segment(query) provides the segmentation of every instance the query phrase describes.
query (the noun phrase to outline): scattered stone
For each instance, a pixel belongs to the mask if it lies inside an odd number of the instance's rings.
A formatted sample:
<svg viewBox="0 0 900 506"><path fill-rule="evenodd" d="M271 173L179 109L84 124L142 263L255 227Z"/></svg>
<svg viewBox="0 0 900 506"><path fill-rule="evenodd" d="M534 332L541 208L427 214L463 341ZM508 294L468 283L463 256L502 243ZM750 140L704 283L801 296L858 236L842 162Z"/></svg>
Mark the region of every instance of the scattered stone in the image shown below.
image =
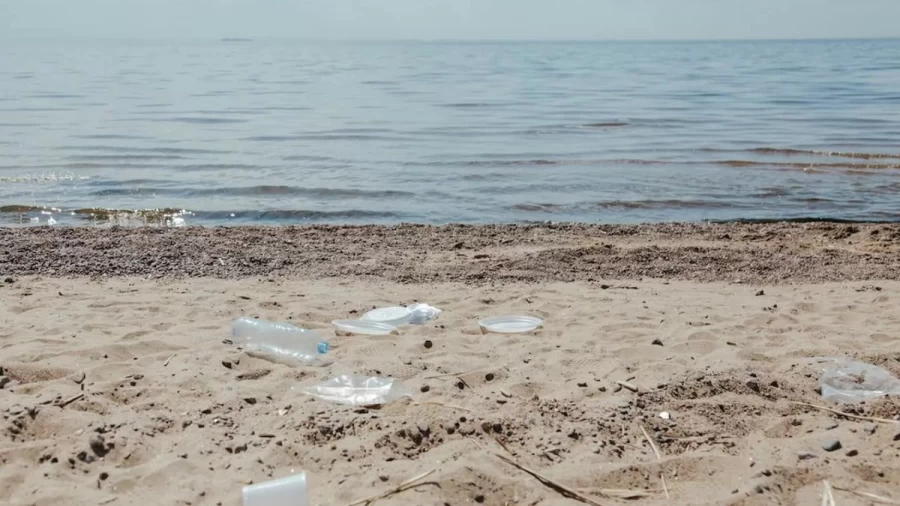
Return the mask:
<svg viewBox="0 0 900 506"><path fill-rule="evenodd" d="M764 290L760 290L756 292L755 296L759 297L760 296L764 296L765 294Z"/></svg>
<svg viewBox="0 0 900 506"><path fill-rule="evenodd" d="M5 376L0 376L0 388L4 388L5 386L11 382L11 379Z"/></svg>
<svg viewBox="0 0 900 506"><path fill-rule="evenodd" d="M875 424L871 424L873 425L867 426L863 429L866 434L870 435L874 435L877 429L877 425Z"/></svg>
<svg viewBox="0 0 900 506"><path fill-rule="evenodd" d="M386 482L389 480L389 476L385 475L380 475L379 478L382 482Z"/></svg>
<svg viewBox="0 0 900 506"><path fill-rule="evenodd" d="M319 432L324 436L329 436L332 434L333 430L330 426L324 425L320 425L318 428Z"/></svg>
<svg viewBox="0 0 900 506"><path fill-rule="evenodd" d="M91 449L97 456L102 457L107 453L107 450L103 436L99 434L94 434L89 440L89 445Z"/></svg>
<svg viewBox="0 0 900 506"><path fill-rule="evenodd" d="M833 422L830 422L826 425L825 430L831 430L835 429L839 427L839 425L837 422L831 421Z"/></svg>
<svg viewBox="0 0 900 506"><path fill-rule="evenodd" d="M664 346L664 345L661 339L657 338L651 342L652 345L659 346Z"/></svg>
<svg viewBox="0 0 900 506"><path fill-rule="evenodd" d="M423 345L426 349L430 349L433 347L433 343L432 340L426 340Z"/></svg>
<svg viewBox="0 0 900 506"><path fill-rule="evenodd" d="M233 447L233 451L235 454L240 453L246 451L248 447L246 443Z"/></svg>
<svg viewBox="0 0 900 506"><path fill-rule="evenodd" d="M610 285L606 284L601 284L600 287L602 290L606 290L610 288Z"/></svg>
<svg viewBox="0 0 900 506"><path fill-rule="evenodd" d="M182 429L184 429L191 425L193 421L189 420L184 420L182 423Z"/></svg>
<svg viewBox="0 0 900 506"><path fill-rule="evenodd" d="M731 346L736 346L736 343L731 341L726 341L726 345Z"/></svg>
<svg viewBox="0 0 900 506"><path fill-rule="evenodd" d="M492 373L489 373L485 375L485 380L488 381L492 381L495 377L496 376Z"/></svg>
<svg viewBox="0 0 900 506"><path fill-rule="evenodd" d="M854 457L858 455L859 454L858 450L854 449L851 449L846 452L846 456L850 457Z"/></svg>
<svg viewBox="0 0 900 506"><path fill-rule="evenodd" d="M101 481L105 481L109 476L110 475L106 472L101 472L99 476L99 478Z"/></svg>
<svg viewBox="0 0 900 506"><path fill-rule="evenodd" d="M228 369L232 369L233 365L231 361L227 360L222 360L222 365Z"/></svg>
<svg viewBox="0 0 900 506"><path fill-rule="evenodd" d="M807 460L811 459L816 458L816 455L808 451L800 451L799 453L798 451L798 456L799 460Z"/></svg>
<svg viewBox="0 0 900 506"><path fill-rule="evenodd" d="M485 499L484 495L478 494L480 495L476 495L474 499L476 503L483 503Z"/></svg>
<svg viewBox="0 0 900 506"><path fill-rule="evenodd" d="M577 386L581 388L585 388L589 385L585 382L580 382L576 384L578 385Z"/></svg>
<svg viewBox="0 0 900 506"><path fill-rule="evenodd" d="M423 393L426 393L430 391L430 386L426 384L420 387L420 391Z"/></svg>
<svg viewBox="0 0 900 506"><path fill-rule="evenodd" d="M82 371L76 373L69 377L77 384L79 384L83 383L86 378L86 374Z"/></svg>
<svg viewBox="0 0 900 506"><path fill-rule="evenodd" d="M491 431L491 423L488 421L484 421L481 423L481 427L483 431L483 432L488 433Z"/></svg>
<svg viewBox="0 0 900 506"><path fill-rule="evenodd" d="M900 432L899 432L893 437L893 441L900 441Z"/></svg>
<svg viewBox="0 0 900 506"><path fill-rule="evenodd" d="M257 399L254 397L246 397L242 399L248 404L253 405L254 405L257 403Z"/></svg>
<svg viewBox="0 0 900 506"><path fill-rule="evenodd" d="M841 449L842 446L840 441L836 439L829 439L822 442L822 447L825 451L830 452L837 451L835 450Z"/></svg>
<svg viewBox="0 0 900 506"><path fill-rule="evenodd" d="M85 463L89 464L93 462L95 460L93 456L89 454L85 451L80 451L76 456L79 460Z"/></svg>
<svg viewBox="0 0 900 506"><path fill-rule="evenodd" d="M417 424L417 428L421 434L425 437L429 437L431 432L430 428L427 424L423 423Z"/></svg>
<svg viewBox="0 0 900 506"><path fill-rule="evenodd" d="M754 488L754 492L757 494L763 494L765 491L762 485L761 484L757 484Z"/></svg>
<svg viewBox="0 0 900 506"><path fill-rule="evenodd" d="M760 393L760 387L757 381L753 380L750 380L746 382L746 386L756 393Z"/></svg>
<svg viewBox="0 0 900 506"><path fill-rule="evenodd" d="M4 280L5 283L10 284L14 283L15 281L15 279L11 277L6 277Z"/></svg>

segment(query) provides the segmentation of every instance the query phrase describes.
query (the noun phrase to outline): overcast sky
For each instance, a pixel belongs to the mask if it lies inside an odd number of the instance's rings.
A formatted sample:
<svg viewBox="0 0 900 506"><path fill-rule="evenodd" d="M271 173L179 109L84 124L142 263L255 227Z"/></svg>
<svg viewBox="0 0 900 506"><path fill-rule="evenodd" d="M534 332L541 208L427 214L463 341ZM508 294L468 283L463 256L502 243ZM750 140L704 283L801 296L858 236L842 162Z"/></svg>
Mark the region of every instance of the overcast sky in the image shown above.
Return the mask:
<svg viewBox="0 0 900 506"><path fill-rule="evenodd" d="M52 37L56 36L155 38L284 37L327 39L676 39L856 38L900 36L900 0L0 0L0 37Z"/></svg>

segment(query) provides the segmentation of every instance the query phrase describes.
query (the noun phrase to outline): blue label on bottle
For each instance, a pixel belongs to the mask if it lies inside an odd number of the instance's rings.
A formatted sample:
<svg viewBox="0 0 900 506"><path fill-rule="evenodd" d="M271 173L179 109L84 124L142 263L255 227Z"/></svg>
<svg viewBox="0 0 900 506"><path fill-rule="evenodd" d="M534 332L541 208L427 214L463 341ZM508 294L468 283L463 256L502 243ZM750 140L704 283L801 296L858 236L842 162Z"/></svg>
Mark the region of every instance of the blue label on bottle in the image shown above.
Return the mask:
<svg viewBox="0 0 900 506"><path fill-rule="evenodd" d="M317 343L317 350L319 354L324 354L329 351L329 346L327 342L322 341Z"/></svg>

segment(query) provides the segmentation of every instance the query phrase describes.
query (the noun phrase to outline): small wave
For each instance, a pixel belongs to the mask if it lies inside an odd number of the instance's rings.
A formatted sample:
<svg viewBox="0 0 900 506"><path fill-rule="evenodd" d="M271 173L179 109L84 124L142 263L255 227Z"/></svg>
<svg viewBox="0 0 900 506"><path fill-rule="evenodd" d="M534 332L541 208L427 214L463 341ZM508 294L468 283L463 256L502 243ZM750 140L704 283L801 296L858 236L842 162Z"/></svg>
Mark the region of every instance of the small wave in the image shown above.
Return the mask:
<svg viewBox="0 0 900 506"><path fill-rule="evenodd" d="M401 219L400 215L392 212L374 211L350 209L352 210L328 211L300 210L262 210L224 211L194 211L190 213L200 219L222 221L234 220L239 221L322 221L338 219Z"/></svg>
<svg viewBox="0 0 900 506"><path fill-rule="evenodd" d="M900 159L900 154L853 152L796 149L788 148L781 148L761 147L748 150L750 152L765 154L775 154L791 156L798 155L807 155L835 157L866 159Z"/></svg>
<svg viewBox="0 0 900 506"><path fill-rule="evenodd" d="M179 155L163 154L117 154L113 155L71 155L66 158L72 160L95 161L106 161L121 160L125 161L134 160L173 160L184 159L185 157Z"/></svg>
<svg viewBox="0 0 900 506"><path fill-rule="evenodd" d="M581 125L582 127L587 128L603 128L624 127L629 126L629 123L625 122L600 122L596 123L589 123Z"/></svg>
<svg viewBox="0 0 900 506"><path fill-rule="evenodd" d="M217 196L262 196L295 195L307 196L317 198L362 198L412 197L416 194L410 192L390 190L379 191L375 190L342 189L326 188L312 188L291 186L269 185L258 185L260 186L208 188L201 189L191 188L168 188L154 187L132 188L108 188L92 192L91 196L152 195L168 195L194 197Z"/></svg>
<svg viewBox="0 0 900 506"><path fill-rule="evenodd" d="M246 137L242 140L262 142L305 141L303 140L314 141L412 141L416 139L410 137L362 134L301 134L297 135L277 135Z"/></svg>
<svg viewBox="0 0 900 506"><path fill-rule="evenodd" d="M0 183L53 183L67 181L77 181L90 179L90 176L79 175L72 173L44 173L40 174L26 174L11 176L0 176Z"/></svg>
<svg viewBox="0 0 900 506"><path fill-rule="evenodd" d="M513 205L513 209L522 211L552 213L593 211L602 210L650 210L673 209L710 209L743 208L744 205L719 201L701 200L656 199L627 201L623 200L617 200L593 202L584 202L572 204L530 203Z"/></svg>
<svg viewBox="0 0 900 506"><path fill-rule="evenodd" d="M72 135L73 138L90 139L102 140L106 139L111 140L138 140L147 139L147 137L142 136L119 134L84 134L80 135Z"/></svg>
<svg viewBox="0 0 900 506"><path fill-rule="evenodd" d="M173 122L191 124L228 124L245 123L249 121L245 119L231 118L194 117L180 117L161 118L155 121Z"/></svg>
<svg viewBox="0 0 900 506"><path fill-rule="evenodd" d="M70 151L91 151L121 153L139 153L162 154L226 154L230 153L229 151L187 148L165 147L153 147L149 148L124 146L91 145L87 146L69 145L56 147L57 150Z"/></svg>

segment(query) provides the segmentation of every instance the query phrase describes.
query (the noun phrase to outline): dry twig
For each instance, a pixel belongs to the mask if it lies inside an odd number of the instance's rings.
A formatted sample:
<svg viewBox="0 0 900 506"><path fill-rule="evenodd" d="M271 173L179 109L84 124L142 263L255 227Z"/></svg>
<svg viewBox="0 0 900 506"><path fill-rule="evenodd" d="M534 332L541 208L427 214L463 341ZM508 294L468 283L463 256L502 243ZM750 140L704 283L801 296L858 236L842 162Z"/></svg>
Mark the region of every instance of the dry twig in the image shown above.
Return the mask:
<svg viewBox="0 0 900 506"><path fill-rule="evenodd" d="M437 471L434 469L432 470L418 475L383 493L374 495L366 498L357 500L346 506L356 506L362 504L368 505L375 501L409 489L419 485L415 483Z"/></svg>
<svg viewBox="0 0 900 506"><path fill-rule="evenodd" d="M483 368L477 368L461 372L453 373L443 374L428 376L424 377L424 379L435 379L449 377L457 377L465 375L481 370Z"/></svg>
<svg viewBox="0 0 900 506"><path fill-rule="evenodd" d="M624 381L616 381L615 383L633 392L638 392L638 387L628 382Z"/></svg>
<svg viewBox="0 0 900 506"><path fill-rule="evenodd" d="M791 401L792 404L815 408L821 410L827 411L837 415L849 418L874 422L890 424L900 424L900 421L875 417L870 417L852 414L840 411L824 406L817 405L801 402Z"/></svg>
<svg viewBox="0 0 900 506"><path fill-rule="evenodd" d="M64 401L59 404L59 407L64 407L84 397L85 394L82 392Z"/></svg>
<svg viewBox="0 0 900 506"><path fill-rule="evenodd" d="M900 501L886 497L871 493L848 489L842 487L834 486L833 489L853 494L867 499L872 501L877 502L884 504L895 505L900 506Z"/></svg>
<svg viewBox="0 0 900 506"><path fill-rule="evenodd" d="M580 501L593 506L604 506L603 504L577 491L552 480L541 474L520 464L511 458L496 452L492 452L495 456L535 478L543 484L559 493L565 497Z"/></svg>
<svg viewBox="0 0 900 506"><path fill-rule="evenodd" d="M832 488L830 484L827 480L823 480L823 488L821 506L836 506L833 495Z"/></svg>
<svg viewBox="0 0 900 506"><path fill-rule="evenodd" d="M474 412L474 410L460 406L451 404L444 403L436 401L420 401L412 403L415 405L435 405L458 410L469 412Z"/></svg>
<svg viewBox="0 0 900 506"><path fill-rule="evenodd" d="M647 440L656 457L657 461L661 461L661 454L656 444L642 425L638 425ZM665 494L667 499L670 498L667 485L665 480L664 475L662 470L660 470L660 477Z"/></svg>
<svg viewBox="0 0 900 506"><path fill-rule="evenodd" d="M166 359L163 365L165 367L167 367L169 364L170 360L176 356L174 353L173 355Z"/></svg>

